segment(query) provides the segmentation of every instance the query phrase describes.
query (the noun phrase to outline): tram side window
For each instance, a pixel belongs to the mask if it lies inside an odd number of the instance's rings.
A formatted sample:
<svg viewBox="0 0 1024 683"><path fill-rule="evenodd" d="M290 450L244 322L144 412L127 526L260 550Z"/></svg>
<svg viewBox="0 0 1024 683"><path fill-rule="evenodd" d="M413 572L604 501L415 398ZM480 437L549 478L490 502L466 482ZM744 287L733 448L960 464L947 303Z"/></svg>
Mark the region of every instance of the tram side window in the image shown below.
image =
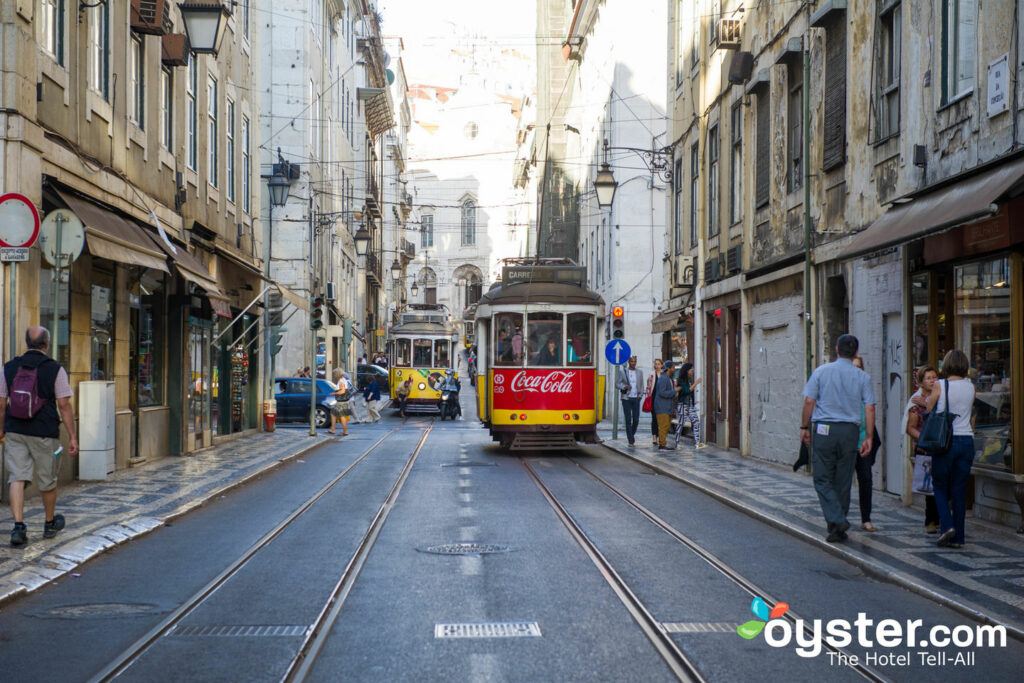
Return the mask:
<svg viewBox="0 0 1024 683"><path fill-rule="evenodd" d="M449 355L449 348L450 342L447 340L435 340L434 345L435 350L434 353L435 362L434 367L441 368L450 368Z"/></svg>
<svg viewBox="0 0 1024 683"><path fill-rule="evenodd" d="M562 313L538 312L529 314L528 325L529 365L536 366L557 366L562 364L563 357L561 351L563 344L563 318Z"/></svg>
<svg viewBox="0 0 1024 683"><path fill-rule="evenodd" d="M411 343L409 339L398 339L394 341L392 365L398 367L410 367Z"/></svg>
<svg viewBox="0 0 1024 683"><path fill-rule="evenodd" d="M592 351L591 347L592 333L592 325L593 315L585 313L574 313L568 315L567 322L566 357L569 364L588 365L592 363Z"/></svg>
<svg viewBox="0 0 1024 683"><path fill-rule="evenodd" d="M524 351L523 322L523 316L519 313L506 313L496 314L495 321L496 336L494 347L494 365L521 365Z"/></svg>
<svg viewBox="0 0 1024 683"><path fill-rule="evenodd" d="M416 339L413 343L413 367L420 368L428 368L432 367L431 358L432 344L429 339Z"/></svg>

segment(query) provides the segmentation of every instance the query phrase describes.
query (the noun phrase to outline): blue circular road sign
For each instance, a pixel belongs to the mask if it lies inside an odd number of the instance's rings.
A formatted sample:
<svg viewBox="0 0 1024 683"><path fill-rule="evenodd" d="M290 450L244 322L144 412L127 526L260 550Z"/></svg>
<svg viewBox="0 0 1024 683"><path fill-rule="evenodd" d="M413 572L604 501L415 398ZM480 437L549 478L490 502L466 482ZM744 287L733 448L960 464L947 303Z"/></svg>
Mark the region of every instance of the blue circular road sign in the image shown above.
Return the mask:
<svg viewBox="0 0 1024 683"><path fill-rule="evenodd" d="M619 339L613 339L606 344L605 351L605 355L608 361L614 365L621 365L627 362L631 355L631 350L629 345L626 341Z"/></svg>

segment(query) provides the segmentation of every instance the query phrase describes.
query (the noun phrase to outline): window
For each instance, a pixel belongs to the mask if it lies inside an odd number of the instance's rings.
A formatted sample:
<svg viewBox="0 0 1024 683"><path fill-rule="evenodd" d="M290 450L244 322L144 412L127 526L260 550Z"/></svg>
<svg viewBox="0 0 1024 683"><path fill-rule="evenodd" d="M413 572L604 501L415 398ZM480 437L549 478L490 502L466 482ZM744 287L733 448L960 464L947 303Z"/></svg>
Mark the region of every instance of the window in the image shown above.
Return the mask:
<svg viewBox="0 0 1024 683"><path fill-rule="evenodd" d="M567 315L567 327L568 333L566 343L566 352L567 364L574 365L589 365L593 363L592 350L593 328L593 315L586 313L572 313Z"/></svg>
<svg viewBox="0 0 1024 683"><path fill-rule="evenodd" d="M699 143L692 144L690 157L691 163L690 192L690 248L697 246L698 236L698 212L699 190Z"/></svg>
<svg viewBox="0 0 1024 683"><path fill-rule="evenodd" d="M976 42L977 0L943 0L942 31L942 103L945 104L973 90L975 78L976 58Z"/></svg>
<svg viewBox="0 0 1024 683"><path fill-rule="evenodd" d="M679 86L684 82L686 67L686 55L687 23L683 18L690 0L677 0L675 11L676 29L675 33L676 67L676 85Z"/></svg>
<svg viewBox="0 0 1024 683"><path fill-rule="evenodd" d="M420 368L432 368L432 345L430 339L417 339L413 341L413 367Z"/></svg>
<svg viewBox="0 0 1024 683"><path fill-rule="evenodd" d="M721 17L721 0L712 0L708 19L709 21L709 44L715 44L718 38L718 22Z"/></svg>
<svg viewBox="0 0 1024 683"><path fill-rule="evenodd" d="M197 148L197 84L198 80L197 75L198 68L196 59L193 55L189 60L186 90L186 108L187 162L188 168L194 171L198 171Z"/></svg>
<svg viewBox="0 0 1024 683"><path fill-rule="evenodd" d="M90 73L90 87L102 95L103 99L109 101L109 62L110 42L109 38L110 28L110 14L109 3L104 3L91 12L90 40L91 44Z"/></svg>
<svg viewBox="0 0 1024 683"><path fill-rule="evenodd" d="M163 383L164 322L167 318L164 306L164 279L160 271L146 271L135 285L129 297L133 349L130 355L130 377L137 377L137 381L129 384L132 408L159 405L164 403Z"/></svg>
<svg viewBox="0 0 1024 683"><path fill-rule="evenodd" d="M528 314L528 326L527 330L529 365L534 366L557 366L562 364L562 354L561 349L564 336L562 328L563 321L561 313L547 312L534 312Z"/></svg>
<svg viewBox="0 0 1024 683"><path fill-rule="evenodd" d="M411 343L409 339L396 339L394 345L392 353L392 365L396 367L409 367L411 355L410 351L411 347Z"/></svg>
<svg viewBox="0 0 1024 683"><path fill-rule="evenodd" d="M730 189L730 223L735 224L741 221L742 217L743 183L742 115L742 104L738 102L731 108L731 149L730 172L731 176Z"/></svg>
<svg viewBox="0 0 1024 683"><path fill-rule="evenodd" d="M251 207L250 202L251 198L250 179L251 174L250 137L250 126L249 119L243 115L241 122L242 165L241 192L242 190L242 208L246 213L250 212Z"/></svg>
<svg viewBox="0 0 1024 683"><path fill-rule="evenodd" d="M482 281L479 275L472 274L466 286L466 297L465 301L467 306L478 303L482 295Z"/></svg>
<svg viewBox="0 0 1024 683"><path fill-rule="evenodd" d="M214 187L218 187L218 157L217 153L218 143L218 129L217 110L218 84L216 79L210 78L208 84L208 136L207 140L208 150L208 182Z"/></svg>
<svg viewBox="0 0 1024 683"><path fill-rule="evenodd" d="M140 128L144 130L145 77L144 54L144 45L142 37L133 33L129 42L129 74L130 78L128 100L129 119Z"/></svg>
<svg viewBox="0 0 1024 683"><path fill-rule="evenodd" d="M55 283L56 273L54 268L43 261L39 275L39 316L40 324L48 328L54 340L59 343L57 360L67 368L70 363L69 325L70 313L69 280L70 270L66 268L62 271L63 276L60 284ZM55 287L58 287L57 305L58 309L58 319L56 327L54 323Z"/></svg>
<svg viewBox="0 0 1024 683"><path fill-rule="evenodd" d="M450 342L447 340L434 340L434 367L439 368L450 368Z"/></svg>
<svg viewBox="0 0 1024 683"><path fill-rule="evenodd" d="M788 94L787 125L787 186L789 193L801 188L803 184L803 137L802 133L803 125L803 116L802 63L793 61L789 63L787 67Z"/></svg>
<svg viewBox="0 0 1024 683"><path fill-rule="evenodd" d="M243 34L247 40L250 36L250 0L241 0L240 4L242 5L241 14Z"/></svg>
<svg viewBox="0 0 1024 683"><path fill-rule="evenodd" d="M690 53L690 64L691 68L696 67L700 60L700 47L699 38L700 18L698 8L699 2L691 2L691 30Z"/></svg>
<svg viewBox="0 0 1024 683"><path fill-rule="evenodd" d="M495 328L494 361L495 365L521 365L523 356L523 338L522 327L523 319L521 313L497 313L495 317Z"/></svg>
<svg viewBox="0 0 1024 683"><path fill-rule="evenodd" d="M227 118L226 125L226 179L227 183L226 194L229 201L235 201L236 164L235 163L235 102L229 98L227 99L226 114Z"/></svg>
<svg viewBox="0 0 1024 683"><path fill-rule="evenodd" d="M461 242L462 246L473 246L475 243L476 227L476 205L473 200L467 199L462 203L461 210Z"/></svg>
<svg viewBox="0 0 1024 683"><path fill-rule="evenodd" d="M162 67L161 71L160 92L160 104L161 108L160 125L160 140L163 147L172 152L173 136L173 76L169 67Z"/></svg>
<svg viewBox="0 0 1024 683"><path fill-rule="evenodd" d="M429 214L421 216L421 248L434 247L434 216Z"/></svg>
<svg viewBox="0 0 1024 683"><path fill-rule="evenodd" d="M719 196L720 192L719 171L720 142L719 127L716 123L709 131L707 148L708 160L708 236L712 237L719 233Z"/></svg>
<svg viewBox="0 0 1024 683"><path fill-rule="evenodd" d="M823 168L827 171L842 165L845 161L846 103L846 23L840 20L831 22L826 28L825 37L825 72L823 162Z"/></svg>
<svg viewBox="0 0 1024 683"><path fill-rule="evenodd" d="M880 140L896 134L899 129L899 95L901 48L901 7L899 2L887 1L880 1L878 32L878 51L876 55L875 132L875 139Z"/></svg>
<svg viewBox="0 0 1024 683"><path fill-rule="evenodd" d="M41 44L47 53L51 55L60 67L65 65L64 35L65 29L65 0L42 0L39 21L39 28L41 36Z"/></svg>
<svg viewBox="0 0 1024 683"><path fill-rule="evenodd" d="M681 157L675 160L673 177L674 193L674 231L675 253L682 253L684 249L683 240L683 170L683 161Z"/></svg>
<svg viewBox="0 0 1024 683"><path fill-rule="evenodd" d="M475 122L471 121L466 123L464 127L464 134L467 139L472 140L476 138L479 132L479 125Z"/></svg>
<svg viewBox="0 0 1024 683"><path fill-rule="evenodd" d="M755 198L755 207L759 208L767 204L769 200L770 168L770 94L766 91L757 97L756 124L756 139Z"/></svg>

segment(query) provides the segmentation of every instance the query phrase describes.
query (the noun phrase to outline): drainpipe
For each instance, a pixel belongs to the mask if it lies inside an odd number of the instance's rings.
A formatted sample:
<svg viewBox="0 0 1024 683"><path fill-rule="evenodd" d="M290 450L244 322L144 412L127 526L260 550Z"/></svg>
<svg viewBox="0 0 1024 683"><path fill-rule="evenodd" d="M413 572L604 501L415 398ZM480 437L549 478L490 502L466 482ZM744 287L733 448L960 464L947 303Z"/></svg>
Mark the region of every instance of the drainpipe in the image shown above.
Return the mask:
<svg viewBox="0 0 1024 683"><path fill-rule="evenodd" d="M811 231L810 194L810 127L809 123L810 109L809 87L810 83L810 52L808 39L805 34L803 57L803 135L804 233L804 278L803 282L805 311L804 321L805 333L805 376L809 378L813 369L812 322L811 317Z"/></svg>

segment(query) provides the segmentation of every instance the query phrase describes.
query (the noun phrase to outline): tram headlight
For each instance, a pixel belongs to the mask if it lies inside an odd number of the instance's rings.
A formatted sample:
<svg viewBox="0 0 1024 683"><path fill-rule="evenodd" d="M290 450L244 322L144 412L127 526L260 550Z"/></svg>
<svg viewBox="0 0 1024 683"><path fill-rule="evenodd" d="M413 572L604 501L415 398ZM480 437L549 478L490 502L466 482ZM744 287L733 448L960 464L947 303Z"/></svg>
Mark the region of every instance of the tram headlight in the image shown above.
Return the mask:
<svg viewBox="0 0 1024 683"><path fill-rule="evenodd" d="M573 416L572 416L574 420L578 421L580 418L578 414L573 414Z"/></svg>
<svg viewBox="0 0 1024 683"><path fill-rule="evenodd" d="M511 413L510 419L514 421L517 419L517 416L514 412L512 415Z"/></svg>
<svg viewBox="0 0 1024 683"><path fill-rule="evenodd" d="M426 387L425 383L421 382L418 385L418 389L421 390L421 391L426 389Z"/></svg>
<svg viewBox="0 0 1024 683"><path fill-rule="evenodd" d="M402 372L401 370L397 370L396 372L396 376L398 377L402 377Z"/></svg>
<svg viewBox="0 0 1024 683"><path fill-rule="evenodd" d="M525 421L527 418L526 414L520 414L519 420Z"/></svg>

